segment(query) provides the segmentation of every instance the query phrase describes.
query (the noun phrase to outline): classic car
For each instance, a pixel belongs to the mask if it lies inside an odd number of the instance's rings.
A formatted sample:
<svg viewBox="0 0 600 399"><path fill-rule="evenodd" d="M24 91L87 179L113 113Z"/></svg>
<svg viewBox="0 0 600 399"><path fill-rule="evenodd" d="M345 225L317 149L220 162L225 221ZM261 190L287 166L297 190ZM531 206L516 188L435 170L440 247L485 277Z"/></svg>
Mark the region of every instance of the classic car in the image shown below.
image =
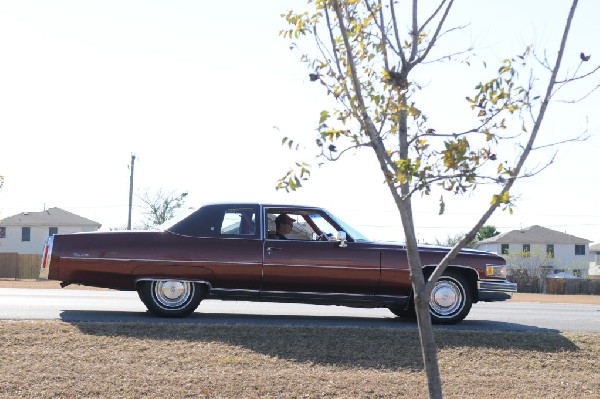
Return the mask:
<svg viewBox="0 0 600 399"><path fill-rule="evenodd" d="M397 244L373 242L325 209L314 207L249 203L207 204L181 220L157 231L124 231L60 234L49 237L43 252L40 277L61 281L62 286L74 284L136 291L150 313L163 317L182 317L192 314L203 299L312 303L361 307L386 307L401 318L414 315L410 274L405 246ZM460 252L437 283L430 296L430 312L434 323L457 323L466 317L474 302L507 300L516 290L516 284L507 281L505 260L498 255L467 249ZM425 275L429 274L449 249L444 247L422 246L420 252Z"/></svg>

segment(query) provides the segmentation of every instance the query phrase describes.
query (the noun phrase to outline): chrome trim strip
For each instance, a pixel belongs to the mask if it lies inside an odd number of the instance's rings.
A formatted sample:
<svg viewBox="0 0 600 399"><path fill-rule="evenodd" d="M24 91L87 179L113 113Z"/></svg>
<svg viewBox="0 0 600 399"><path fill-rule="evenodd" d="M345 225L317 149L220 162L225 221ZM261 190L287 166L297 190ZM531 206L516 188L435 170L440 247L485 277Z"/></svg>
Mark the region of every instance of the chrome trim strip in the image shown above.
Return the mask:
<svg viewBox="0 0 600 399"><path fill-rule="evenodd" d="M367 296L370 297L374 297L374 294L359 294L337 293L333 293L313 292L309 292L287 291L261 291L261 294L279 295L284 294L307 295L331 296L340 296L359 297L363 297Z"/></svg>
<svg viewBox="0 0 600 399"><path fill-rule="evenodd" d="M403 299L408 297L404 295L388 295L366 294L360 294L338 293L310 292L284 291L260 291L261 294L265 294L274 296L277 295L284 295L288 294L297 295L311 296L330 297L338 297L361 298L366 298L370 299L377 298L388 298L392 299L403 298Z"/></svg>
<svg viewBox="0 0 600 399"><path fill-rule="evenodd" d="M160 278L158 277L154 278L148 277L144 277L135 280L134 285L137 285L139 282L144 281L179 281L197 283L201 284L205 284L208 286L209 292L213 290L212 285L210 282L203 280L182 279L172 278Z"/></svg>
<svg viewBox="0 0 600 399"><path fill-rule="evenodd" d="M335 269L340 269L361 270L368 270L379 271L381 267L377 266L358 267L344 266L323 266L319 265L297 264L276 264L271 263L267 264L264 264L265 268L267 266L294 267L303 267L312 268Z"/></svg>
<svg viewBox="0 0 600 399"><path fill-rule="evenodd" d="M200 239L211 239L216 240L214 239L223 240L248 240L261 241L261 239L256 237L256 234L243 234L238 237L222 236L194 236L181 234L167 230L163 230L163 231L176 236L180 237Z"/></svg>
<svg viewBox="0 0 600 399"><path fill-rule="evenodd" d="M315 292L280 291L263 291L247 289L237 289L215 288L211 290L211 295L217 295L223 293L232 294L237 293L256 294L260 294L263 298L287 296L290 297L302 297L304 296L316 298L323 298L344 297L350 299L362 299L367 300L380 299L394 301L407 299L409 297L405 295L388 295L366 294L331 293Z"/></svg>
<svg viewBox="0 0 600 399"><path fill-rule="evenodd" d="M507 281L498 281L480 280L478 283L480 292L502 292L513 293L517 292L517 284Z"/></svg>
<svg viewBox="0 0 600 399"><path fill-rule="evenodd" d="M235 293L253 293L257 294L261 292L259 290L245 289L238 289L218 288L214 288L216 289L211 289L212 292Z"/></svg>
<svg viewBox="0 0 600 399"><path fill-rule="evenodd" d="M101 260L119 262L131 262L133 261L149 263L151 262L156 263L200 263L205 264L212 263L225 264L248 265L262 265L262 262L240 262L220 261L198 260L175 260L177 259L169 260L143 259L139 259L133 258L129 259L121 258L109 258L87 257L67 257L65 256L60 259L79 260Z"/></svg>

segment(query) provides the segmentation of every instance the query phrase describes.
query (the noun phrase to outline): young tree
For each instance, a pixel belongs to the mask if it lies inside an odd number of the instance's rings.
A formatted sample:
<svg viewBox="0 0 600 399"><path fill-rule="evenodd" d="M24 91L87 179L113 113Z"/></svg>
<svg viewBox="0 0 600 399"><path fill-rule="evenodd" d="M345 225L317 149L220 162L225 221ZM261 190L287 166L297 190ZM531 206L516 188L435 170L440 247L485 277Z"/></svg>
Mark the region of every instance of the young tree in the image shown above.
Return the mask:
<svg viewBox="0 0 600 399"><path fill-rule="evenodd" d="M173 218L177 209L180 209L184 204L188 193L184 193L178 194L173 191L166 193L161 189L153 194L146 192L140 196L140 198L144 204L144 212L146 216L146 221L144 222L145 228L158 226Z"/></svg>
<svg viewBox="0 0 600 399"><path fill-rule="evenodd" d="M559 264L556 258L552 257L549 253L539 250L527 251L512 252L502 255L510 266L508 273L511 277L511 281L523 284L530 286L528 288L540 293L544 292L546 276L554 270Z"/></svg>
<svg viewBox="0 0 600 399"><path fill-rule="evenodd" d="M534 85L540 81L521 76L519 72L533 57L529 48L521 55L503 60L498 70L491 79L476 86L474 94L468 97L466 105L474 111L476 123L459 131L445 131L430 124L424 109L419 102L419 93L423 88L423 75L416 75L419 70L432 61L465 57L469 50L440 53L437 49L455 28L445 26L455 0L439 0L424 19L418 12L431 4L420 5L419 1L403 2L376 0L308 0L309 11L291 11L284 16L290 27L280 32L283 37L295 40L307 36L315 39L315 49L302 55L302 60L308 64L310 80L321 84L339 106L321 112L315 141L318 162L334 161L350 150L369 147L375 155L387 186L400 214L404 232L413 288L414 300L430 397L439 398L442 394L436 347L429 312L429 297L438 279L461 248L473 240L484 224L498 207L510 208L512 204L511 189L518 178L537 173L542 169L527 171L523 168L525 161L532 150L547 108L560 86L581 78L586 74L565 76L556 88L558 74L577 1L573 0L555 60L552 64L544 59L542 63L548 73L543 91L538 95ZM490 204L474 227L459 240L430 275L424 275L418 251L412 207L412 195L429 194L438 186L454 195L468 192L482 183L496 185L496 192L490 199ZM299 162L277 184L278 189L295 190L311 175L311 163ZM499 154L501 142L512 139L517 142L520 152L514 162L503 161ZM589 58L582 57L576 73L582 70ZM518 117L519 132L509 131ZM292 138L285 137L282 142L294 148ZM444 209L443 197L440 203L440 214ZM292 48L300 48L294 42Z"/></svg>

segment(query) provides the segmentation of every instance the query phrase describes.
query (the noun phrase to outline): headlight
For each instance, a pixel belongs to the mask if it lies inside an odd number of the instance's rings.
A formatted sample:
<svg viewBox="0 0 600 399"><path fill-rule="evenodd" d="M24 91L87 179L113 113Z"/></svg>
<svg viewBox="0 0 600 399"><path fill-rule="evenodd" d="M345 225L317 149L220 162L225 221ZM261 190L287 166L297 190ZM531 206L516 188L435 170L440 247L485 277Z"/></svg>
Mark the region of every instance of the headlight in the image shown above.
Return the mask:
<svg viewBox="0 0 600 399"><path fill-rule="evenodd" d="M506 278L507 274L507 269L506 265L486 265L486 277Z"/></svg>

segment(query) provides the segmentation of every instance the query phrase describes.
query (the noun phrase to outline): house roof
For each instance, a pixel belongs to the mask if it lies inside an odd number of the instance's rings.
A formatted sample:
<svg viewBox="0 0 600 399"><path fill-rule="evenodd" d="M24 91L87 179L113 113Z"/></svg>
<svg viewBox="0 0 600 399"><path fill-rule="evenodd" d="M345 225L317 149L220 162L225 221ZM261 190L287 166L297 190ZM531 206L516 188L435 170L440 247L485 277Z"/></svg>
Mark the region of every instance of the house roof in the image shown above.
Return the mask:
<svg viewBox="0 0 600 399"><path fill-rule="evenodd" d="M589 249L590 249L590 252L600 252L600 243L592 245L591 245Z"/></svg>
<svg viewBox="0 0 600 399"><path fill-rule="evenodd" d="M12 216L6 218L0 221L0 225L7 226L90 226L100 228L102 224L72 213L55 207L41 212L25 212Z"/></svg>
<svg viewBox="0 0 600 399"><path fill-rule="evenodd" d="M591 243L592 241L543 227L538 225L534 225L520 230L515 230L500 234L496 236L480 241L479 244L501 243L504 244L519 244L523 243L538 244L582 244Z"/></svg>

